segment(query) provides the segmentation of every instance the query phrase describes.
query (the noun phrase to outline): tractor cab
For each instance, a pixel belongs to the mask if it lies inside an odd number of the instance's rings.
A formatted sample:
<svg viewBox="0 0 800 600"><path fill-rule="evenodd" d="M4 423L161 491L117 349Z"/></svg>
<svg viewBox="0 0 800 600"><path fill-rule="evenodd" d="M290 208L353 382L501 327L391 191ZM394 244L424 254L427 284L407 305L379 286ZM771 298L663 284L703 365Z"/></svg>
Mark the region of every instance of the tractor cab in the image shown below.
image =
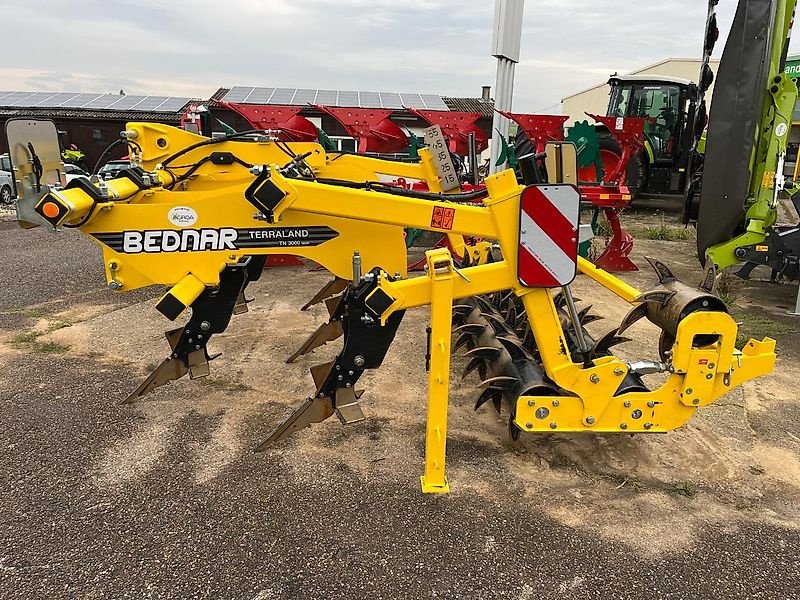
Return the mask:
<svg viewBox="0 0 800 600"><path fill-rule="evenodd" d="M645 147L641 155L633 160L635 168L629 170L629 177L637 180L628 182L642 194L682 194L685 186L686 168L692 137L687 124L691 123L697 96L697 87L695 83L677 78L640 75L614 76L609 80L610 89L610 100L607 112L608 116L645 118Z"/></svg>

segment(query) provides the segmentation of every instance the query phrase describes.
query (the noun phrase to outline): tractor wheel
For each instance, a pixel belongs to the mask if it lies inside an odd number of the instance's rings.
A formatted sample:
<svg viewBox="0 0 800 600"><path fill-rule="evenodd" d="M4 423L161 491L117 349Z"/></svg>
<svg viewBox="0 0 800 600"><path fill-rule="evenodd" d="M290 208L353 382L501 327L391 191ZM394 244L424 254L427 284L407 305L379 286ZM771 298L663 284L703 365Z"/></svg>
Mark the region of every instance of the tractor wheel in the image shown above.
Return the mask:
<svg viewBox="0 0 800 600"><path fill-rule="evenodd" d="M626 176L626 183L630 191L633 198L635 198L640 190L646 189L647 181L647 163L645 157L644 150L629 161ZM620 146L608 131L601 131L599 139L600 153L606 175L609 175L619 161L622 151Z"/></svg>

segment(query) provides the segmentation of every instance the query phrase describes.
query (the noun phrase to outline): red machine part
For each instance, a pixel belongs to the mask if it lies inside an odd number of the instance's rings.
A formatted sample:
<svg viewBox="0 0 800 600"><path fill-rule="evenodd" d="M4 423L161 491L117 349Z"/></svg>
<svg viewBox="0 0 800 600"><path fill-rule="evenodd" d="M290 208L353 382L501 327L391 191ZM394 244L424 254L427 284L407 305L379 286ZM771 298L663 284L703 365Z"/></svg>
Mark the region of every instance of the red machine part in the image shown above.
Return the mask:
<svg viewBox="0 0 800 600"><path fill-rule="evenodd" d="M250 123L253 129L281 131L281 137L282 141L305 142L316 142L320 138L316 126L310 121L299 114L305 108L301 106L289 106L254 104L244 104L220 102L221 105L239 114Z"/></svg>
<svg viewBox="0 0 800 600"><path fill-rule="evenodd" d="M630 203L631 197L630 190L626 186L592 185L580 185L582 199L591 203L594 208L603 211L612 231L612 235L602 253L594 261L595 265L609 272L635 272L640 269L630 260L629 256L632 251L634 238L623 229L619 217L623 209Z"/></svg>
<svg viewBox="0 0 800 600"><path fill-rule="evenodd" d="M632 272L640 269L628 258L633 248L633 238L622 227L619 216L623 209L629 205L631 198L630 190L624 185L629 161L641 151L644 145L644 125L646 120L642 118L628 118L606 117L586 113L589 117L606 126L622 148L622 156L601 149L605 175L603 185L579 184L582 200L590 203L595 209L603 210L612 231L612 235L602 253L595 261L596 266L610 272ZM538 115L497 111L502 115L514 121L526 134L533 144L537 153L543 152L548 141L562 141L564 137L564 126L569 116ZM593 166L587 168L594 170Z"/></svg>
<svg viewBox="0 0 800 600"><path fill-rule="evenodd" d="M611 116L602 116L589 113L584 113L597 122L603 124L617 141L622 149L622 153L613 169L609 170L606 166L603 156L605 173L604 181L614 183L620 186L625 185L628 164L632 158L641 152L644 147L644 128L647 120L643 118L627 118Z"/></svg>
<svg viewBox="0 0 800 600"><path fill-rule="evenodd" d="M410 108L405 109L416 115L430 125L439 125L446 140L450 151L461 156L469 155L468 141L470 132L475 134L477 153L482 152L488 148L488 140L486 135L476 123L483 116L479 113L425 110Z"/></svg>
<svg viewBox="0 0 800 600"><path fill-rule="evenodd" d="M269 255L264 266L269 267L301 267L306 265L299 257L292 255Z"/></svg>
<svg viewBox="0 0 800 600"><path fill-rule="evenodd" d="M194 132L200 135L205 135L202 129L201 112L206 111L206 107L200 103L191 103L186 107L184 112L181 116L180 127L185 130Z"/></svg>
<svg viewBox="0 0 800 600"><path fill-rule="evenodd" d="M545 146L550 141L564 141L564 125L570 116L554 115L540 115L517 113L497 110L498 113L515 122L525 133L535 148L536 153L544 152Z"/></svg>
<svg viewBox="0 0 800 600"><path fill-rule="evenodd" d="M390 120L393 110L381 109L345 108L311 105L328 114L338 121L345 129L349 135L358 141L358 152L389 153L401 152L407 148L409 144L407 136L399 126Z"/></svg>

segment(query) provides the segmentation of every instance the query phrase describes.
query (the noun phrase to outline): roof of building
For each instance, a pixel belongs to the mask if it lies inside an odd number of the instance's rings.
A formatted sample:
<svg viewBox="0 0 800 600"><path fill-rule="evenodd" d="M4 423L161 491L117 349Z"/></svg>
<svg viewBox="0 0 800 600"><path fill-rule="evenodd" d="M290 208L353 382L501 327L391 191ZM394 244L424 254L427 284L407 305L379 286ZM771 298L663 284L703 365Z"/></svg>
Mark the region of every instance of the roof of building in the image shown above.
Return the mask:
<svg viewBox="0 0 800 600"><path fill-rule="evenodd" d="M658 62L635 70L627 74L628 76L641 74L642 72L659 67L672 62L695 62L699 65L702 61L697 58L668 58ZM562 102L569 99L607 85L608 79L603 82L595 85L569 95L562 98ZM713 59L709 61L713 64L719 64L719 59ZM651 76L661 79L667 79L667 77L662 77L654 74Z"/></svg>
<svg viewBox="0 0 800 600"><path fill-rule="evenodd" d="M402 105L395 110L402 111L404 107L417 108L435 110L446 110L458 112L464 112L479 113L483 117L488 118L492 118L494 105L493 101L486 101L480 98L444 97L436 96L434 98L440 98L443 105L436 109L425 106L413 106L409 104ZM228 101L234 102L229 94L233 88L222 88L218 89L211 97L208 102L212 105L218 105L223 102ZM422 99L435 96L429 95L414 94ZM401 96L401 101L407 96L413 96L409 94L397 94ZM375 92L382 98L387 93ZM257 99L254 96L250 95L248 99ZM326 104L318 100L313 103ZM336 106L336 104L327 104L328 105ZM260 88L266 90L271 88ZM251 88L255 90L259 88Z"/></svg>
<svg viewBox="0 0 800 600"><path fill-rule="evenodd" d="M220 99L224 102L251 104L294 106L303 106L314 104L335 107L344 107L400 110L405 107L426 110L448 110L440 95L429 94L365 91L312 89L308 88L293 88L234 86Z"/></svg>
<svg viewBox="0 0 800 600"><path fill-rule="evenodd" d="M480 98L444 97L443 98L445 103L451 111L459 112L480 113L483 117L492 118L494 111L494 102L491 100L487 101Z"/></svg>
<svg viewBox="0 0 800 600"><path fill-rule="evenodd" d="M193 99L183 97L61 92L0 91L0 115L9 116L45 115L58 118L88 118L118 120L179 120L184 108Z"/></svg>
<svg viewBox="0 0 800 600"><path fill-rule="evenodd" d="M183 112L171 112L167 113L124 111L77 109L22 108L0 107L0 118L27 117L58 119L90 119L127 122L146 121L169 123L179 123Z"/></svg>

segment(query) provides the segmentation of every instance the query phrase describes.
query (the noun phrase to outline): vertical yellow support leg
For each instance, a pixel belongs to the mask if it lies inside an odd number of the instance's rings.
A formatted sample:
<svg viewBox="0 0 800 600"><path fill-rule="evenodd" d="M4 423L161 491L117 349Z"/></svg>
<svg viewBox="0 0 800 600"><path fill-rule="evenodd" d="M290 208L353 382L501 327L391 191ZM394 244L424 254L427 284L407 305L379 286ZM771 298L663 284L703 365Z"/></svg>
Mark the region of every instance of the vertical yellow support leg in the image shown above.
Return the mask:
<svg viewBox="0 0 800 600"><path fill-rule="evenodd" d="M449 493L449 488L445 474L447 419L449 392L449 377L451 345L451 326L453 298L453 278L455 274L451 256L447 249L437 249L426 252L427 271L431 282L431 318L429 352L428 403L426 434L425 473L420 478L423 493Z"/></svg>

